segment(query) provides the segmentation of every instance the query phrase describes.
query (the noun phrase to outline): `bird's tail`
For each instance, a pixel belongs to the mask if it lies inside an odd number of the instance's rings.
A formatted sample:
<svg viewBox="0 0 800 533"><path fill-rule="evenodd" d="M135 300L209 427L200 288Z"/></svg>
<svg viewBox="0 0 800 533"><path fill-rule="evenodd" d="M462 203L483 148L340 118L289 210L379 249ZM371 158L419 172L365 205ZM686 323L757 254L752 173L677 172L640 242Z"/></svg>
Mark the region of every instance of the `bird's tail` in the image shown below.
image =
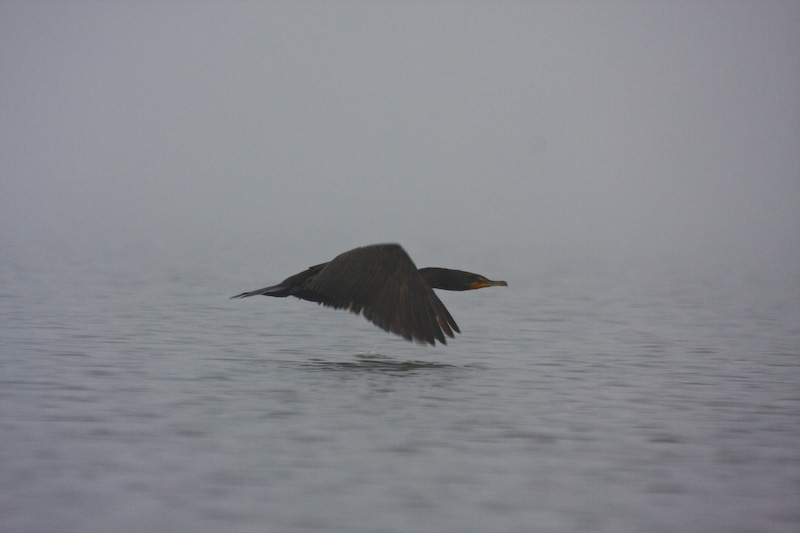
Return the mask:
<svg viewBox="0 0 800 533"><path fill-rule="evenodd" d="M256 295L263 295L277 297L286 297L290 295L291 287L283 284L280 284L248 292L245 292L231 297L231 299L237 299L244 298Z"/></svg>

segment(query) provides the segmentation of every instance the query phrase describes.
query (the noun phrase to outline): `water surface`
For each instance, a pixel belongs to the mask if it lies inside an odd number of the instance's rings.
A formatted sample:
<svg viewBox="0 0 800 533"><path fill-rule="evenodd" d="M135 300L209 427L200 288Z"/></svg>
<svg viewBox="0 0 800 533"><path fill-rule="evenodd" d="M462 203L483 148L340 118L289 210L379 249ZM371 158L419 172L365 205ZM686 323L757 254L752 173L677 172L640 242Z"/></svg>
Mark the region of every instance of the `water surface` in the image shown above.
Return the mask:
<svg viewBox="0 0 800 533"><path fill-rule="evenodd" d="M634 275L581 268L556 270L537 279L469 293L440 293L464 333L444 347L430 348L390 336L359 317L291 299L254 298L231 302L226 297L285 277L286 272L242 282L227 276L224 265L136 259L133 255L98 261L97 257L35 264L6 260L0 283L2 354L0 380L0 521L3 531L105 532L109 531L574 532L578 531L641 532L682 531L795 532L800 524L800 296L797 279L734 275Z"/></svg>

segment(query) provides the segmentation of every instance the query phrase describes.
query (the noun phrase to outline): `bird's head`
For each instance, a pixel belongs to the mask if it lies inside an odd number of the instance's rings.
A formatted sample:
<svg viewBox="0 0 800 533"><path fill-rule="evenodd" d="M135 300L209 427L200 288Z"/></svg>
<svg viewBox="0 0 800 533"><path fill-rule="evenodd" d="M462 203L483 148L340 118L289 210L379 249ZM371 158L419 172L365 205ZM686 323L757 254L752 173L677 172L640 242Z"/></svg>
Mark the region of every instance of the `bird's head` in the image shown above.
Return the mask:
<svg viewBox="0 0 800 533"><path fill-rule="evenodd" d="M507 286L506 281L493 281L481 275L465 271L441 268L431 267L419 269L419 272L432 288L453 291L460 291L471 290L493 286Z"/></svg>

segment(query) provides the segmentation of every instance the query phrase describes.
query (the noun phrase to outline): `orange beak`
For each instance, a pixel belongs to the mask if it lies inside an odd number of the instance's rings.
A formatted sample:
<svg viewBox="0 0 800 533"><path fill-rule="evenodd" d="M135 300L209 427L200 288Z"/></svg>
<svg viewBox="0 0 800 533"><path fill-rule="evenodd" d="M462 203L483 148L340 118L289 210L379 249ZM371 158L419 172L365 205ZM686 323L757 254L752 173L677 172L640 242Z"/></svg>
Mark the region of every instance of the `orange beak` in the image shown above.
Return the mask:
<svg viewBox="0 0 800 533"><path fill-rule="evenodd" d="M494 281L483 278L470 284L471 289L477 289L492 286L508 286L507 282L503 281Z"/></svg>

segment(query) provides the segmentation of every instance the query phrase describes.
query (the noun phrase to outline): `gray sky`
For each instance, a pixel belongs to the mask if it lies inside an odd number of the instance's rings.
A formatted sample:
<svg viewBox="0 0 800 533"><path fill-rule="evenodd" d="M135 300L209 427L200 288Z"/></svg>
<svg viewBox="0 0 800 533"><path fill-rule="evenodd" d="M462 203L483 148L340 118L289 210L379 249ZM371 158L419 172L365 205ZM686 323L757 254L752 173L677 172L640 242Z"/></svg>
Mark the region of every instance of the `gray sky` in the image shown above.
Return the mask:
<svg viewBox="0 0 800 533"><path fill-rule="evenodd" d="M521 272L553 257L631 261L673 257L713 265L742 260L756 267L800 263L800 3L796 2L223 2L0 2L0 188L1 247L58 246L95 251L117 246L183 246L253 257L261 266L284 254L312 264L359 244L400 241L421 263L456 267Z"/></svg>

